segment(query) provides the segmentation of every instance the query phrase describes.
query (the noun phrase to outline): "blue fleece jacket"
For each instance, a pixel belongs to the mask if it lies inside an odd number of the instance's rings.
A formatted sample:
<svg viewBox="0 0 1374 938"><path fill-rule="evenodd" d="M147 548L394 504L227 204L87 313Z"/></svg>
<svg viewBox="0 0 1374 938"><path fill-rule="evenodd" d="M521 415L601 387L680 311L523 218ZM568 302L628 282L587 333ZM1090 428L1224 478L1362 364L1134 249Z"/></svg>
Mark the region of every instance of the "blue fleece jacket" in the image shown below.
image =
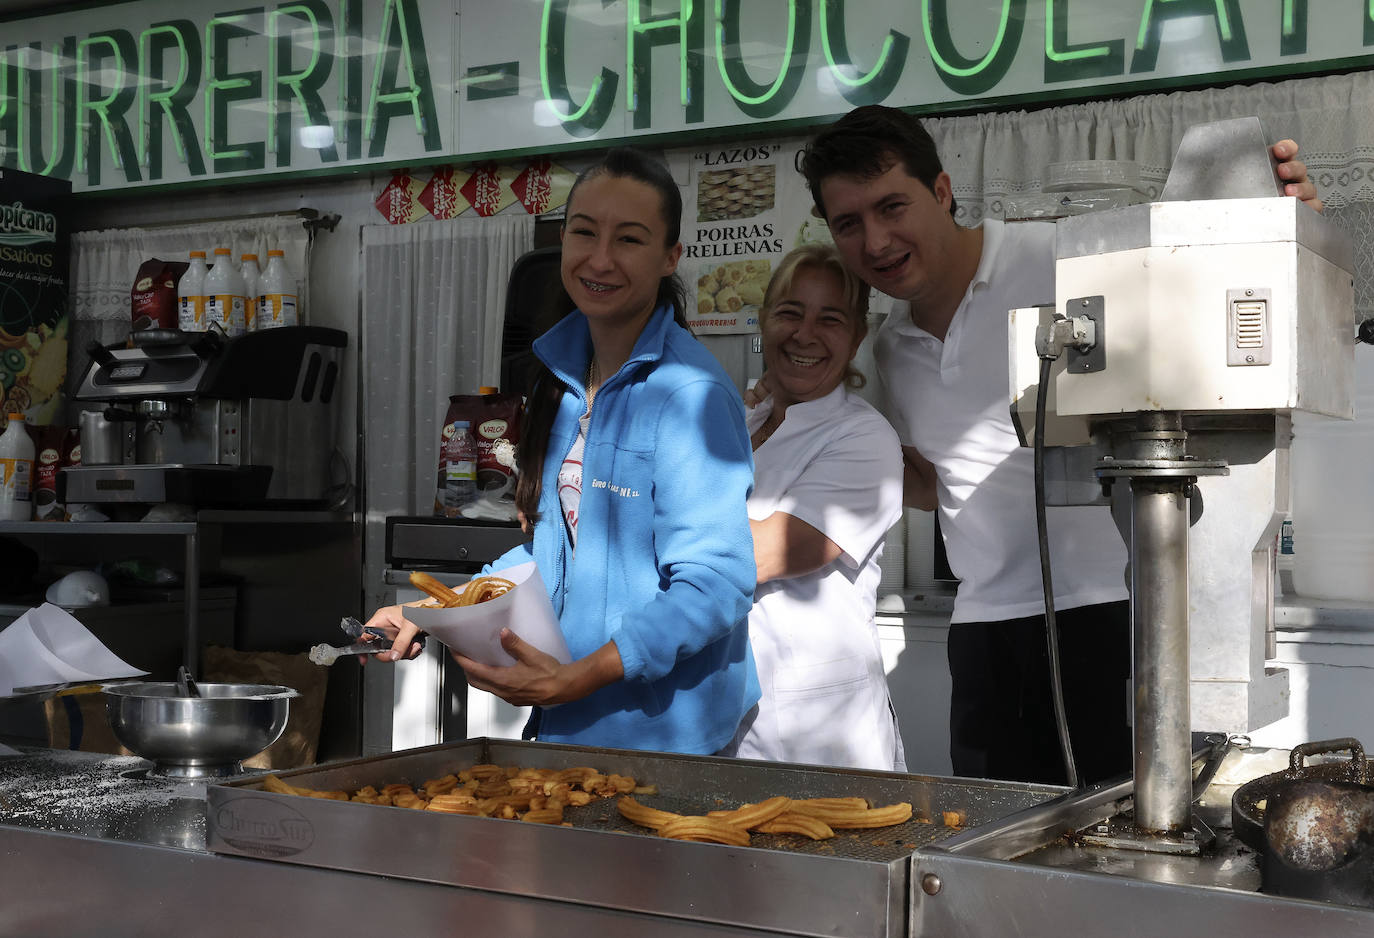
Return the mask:
<svg viewBox="0 0 1374 938"><path fill-rule="evenodd" d="M539 518L532 541L492 563L493 570L536 559L574 660L614 640L623 663L624 677L581 700L541 709L537 733L539 740L593 746L699 753L716 753L733 738L740 720L759 698L759 686L746 636L756 575L746 501L752 487L752 452L739 396L714 357L662 308L655 311L623 367L603 382L596 395L584 455L576 556L572 556L558 498L557 473L576 436L586 402L582 380L592 351L586 318L576 310L534 343L534 352L565 385L544 463Z"/></svg>

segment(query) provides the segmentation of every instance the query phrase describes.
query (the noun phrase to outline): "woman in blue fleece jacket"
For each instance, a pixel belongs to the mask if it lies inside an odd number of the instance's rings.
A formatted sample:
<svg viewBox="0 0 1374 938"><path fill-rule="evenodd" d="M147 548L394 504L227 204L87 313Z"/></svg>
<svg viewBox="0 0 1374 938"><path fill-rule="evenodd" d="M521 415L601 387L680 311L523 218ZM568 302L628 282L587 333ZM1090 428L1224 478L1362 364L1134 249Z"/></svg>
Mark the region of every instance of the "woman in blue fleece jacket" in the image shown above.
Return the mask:
<svg viewBox="0 0 1374 938"><path fill-rule="evenodd" d="M498 559L492 571L536 560L574 660L564 666L508 632L501 641L518 664L492 668L455 654L471 684L517 705L536 707L527 732L546 742L712 754L729 744L742 717L760 697L747 637L747 617L753 601L755 565L745 502L752 483L752 453L740 397L714 358L685 329L684 294L677 276L681 196L666 167L631 149L617 149L580 175L570 193L562 239L561 281L575 308L533 344L542 365L530 395L521 436L517 506L534 527L533 542ZM414 626L384 609L372 623L398 627L394 648L383 660L413 652Z"/></svg>

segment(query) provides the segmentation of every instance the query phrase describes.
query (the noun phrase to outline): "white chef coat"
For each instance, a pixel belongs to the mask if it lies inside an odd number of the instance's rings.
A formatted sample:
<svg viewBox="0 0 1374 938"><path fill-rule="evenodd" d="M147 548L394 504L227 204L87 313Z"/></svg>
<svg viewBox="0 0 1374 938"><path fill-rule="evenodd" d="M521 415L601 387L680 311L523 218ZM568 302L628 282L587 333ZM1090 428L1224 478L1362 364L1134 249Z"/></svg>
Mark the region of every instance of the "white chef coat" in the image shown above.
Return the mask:
<svg viewBox="0 0 1374 938"><path fill-rule="evenodd" d="M743 758L905 771L901 742L889 696L874 616L884 537L902 511L902 458L896 434L877 410L842 386L821 399L791 405L778 429L755 452L755 487L747 505L750 520L761 521L780 510L812 525L842 549L841 556L818 572L758 585L749 619L750 641L762 688L761 700L736 737L732 754ZM765 422L772 408L767 400L747 415L751 433Z"/></svg>

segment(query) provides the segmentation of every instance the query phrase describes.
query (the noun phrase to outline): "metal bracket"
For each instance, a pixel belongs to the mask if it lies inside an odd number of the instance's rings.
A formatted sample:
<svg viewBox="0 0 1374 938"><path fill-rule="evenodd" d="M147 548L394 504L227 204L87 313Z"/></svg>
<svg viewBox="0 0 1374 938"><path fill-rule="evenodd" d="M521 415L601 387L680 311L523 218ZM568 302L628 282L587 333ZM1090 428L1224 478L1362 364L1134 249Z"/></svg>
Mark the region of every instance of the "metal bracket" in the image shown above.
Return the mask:
<svg viewBox="0 0 1374 938"><path fill-rule="evenodd" d="M1105 370L1106 362L1105 327L1104 323L1105 311L1105 297L1099 295L1071 299L1066 303L1065 315L1069 317L1084 316L1094 321L1096 332L1096 343L1088 352L1082 352L1072 347L1067 350L1066 369L1069 373L1080 374L1099 372Z"/></svg>
<svg viewBox="0 0 1374 938"><path fill-rule="evenodd" d="M1137 829L1131 815L1117 815L1079 831L1075 838L1084 845L1135 850L1152 853L1192 856L1199 855L1215 842L1216 836L1210 827L1194 814L1191 819L1192 829L1174 832L1145 832Z"/></svg>

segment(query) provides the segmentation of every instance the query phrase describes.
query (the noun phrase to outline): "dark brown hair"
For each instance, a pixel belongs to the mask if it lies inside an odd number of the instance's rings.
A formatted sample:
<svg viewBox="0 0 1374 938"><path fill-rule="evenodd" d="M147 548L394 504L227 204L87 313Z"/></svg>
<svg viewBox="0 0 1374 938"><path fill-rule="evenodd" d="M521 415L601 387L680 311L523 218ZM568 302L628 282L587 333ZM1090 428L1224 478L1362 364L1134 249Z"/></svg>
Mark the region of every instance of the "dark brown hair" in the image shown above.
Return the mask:
<svg viewBox="0 0 1374 938"><path fill-rule="evenodd" d="M898 109L881 105L866 105L854 109L833 124L816 134L797 155L796 167L806 178L817 211L822 218L828 217L821 197L821 184L827 178L837 175L854 176L863 179L873 179L885 173L895 164L900 162L908 174L934 192L935 182L943 168L933 140L917 118ZM950 214L954 215L958 203L951 199Z"/></svg>
<svg viewBox="0 0 1374 938"><path fill-rule="evenodd" d="M564 384L541 361L535 370L523 417L517 459L518 477L515 500L517 508L531 524L539 520L538 506L542 488L542 474L552 426L564 392ZM623 147L609 150L604 157L581 173L570 190L566 204L570 208L582 183L598 176L633 179L653 188L660 195L660 208L665 228L665 246L675 245L679 241L682 211L681 193L665 164L636 149ZM661 278L655 307L670 305L677 324L687 329L685 288L677 273ZM573 311L574 303L560 283L539 328L540 334Z"/></svg>

